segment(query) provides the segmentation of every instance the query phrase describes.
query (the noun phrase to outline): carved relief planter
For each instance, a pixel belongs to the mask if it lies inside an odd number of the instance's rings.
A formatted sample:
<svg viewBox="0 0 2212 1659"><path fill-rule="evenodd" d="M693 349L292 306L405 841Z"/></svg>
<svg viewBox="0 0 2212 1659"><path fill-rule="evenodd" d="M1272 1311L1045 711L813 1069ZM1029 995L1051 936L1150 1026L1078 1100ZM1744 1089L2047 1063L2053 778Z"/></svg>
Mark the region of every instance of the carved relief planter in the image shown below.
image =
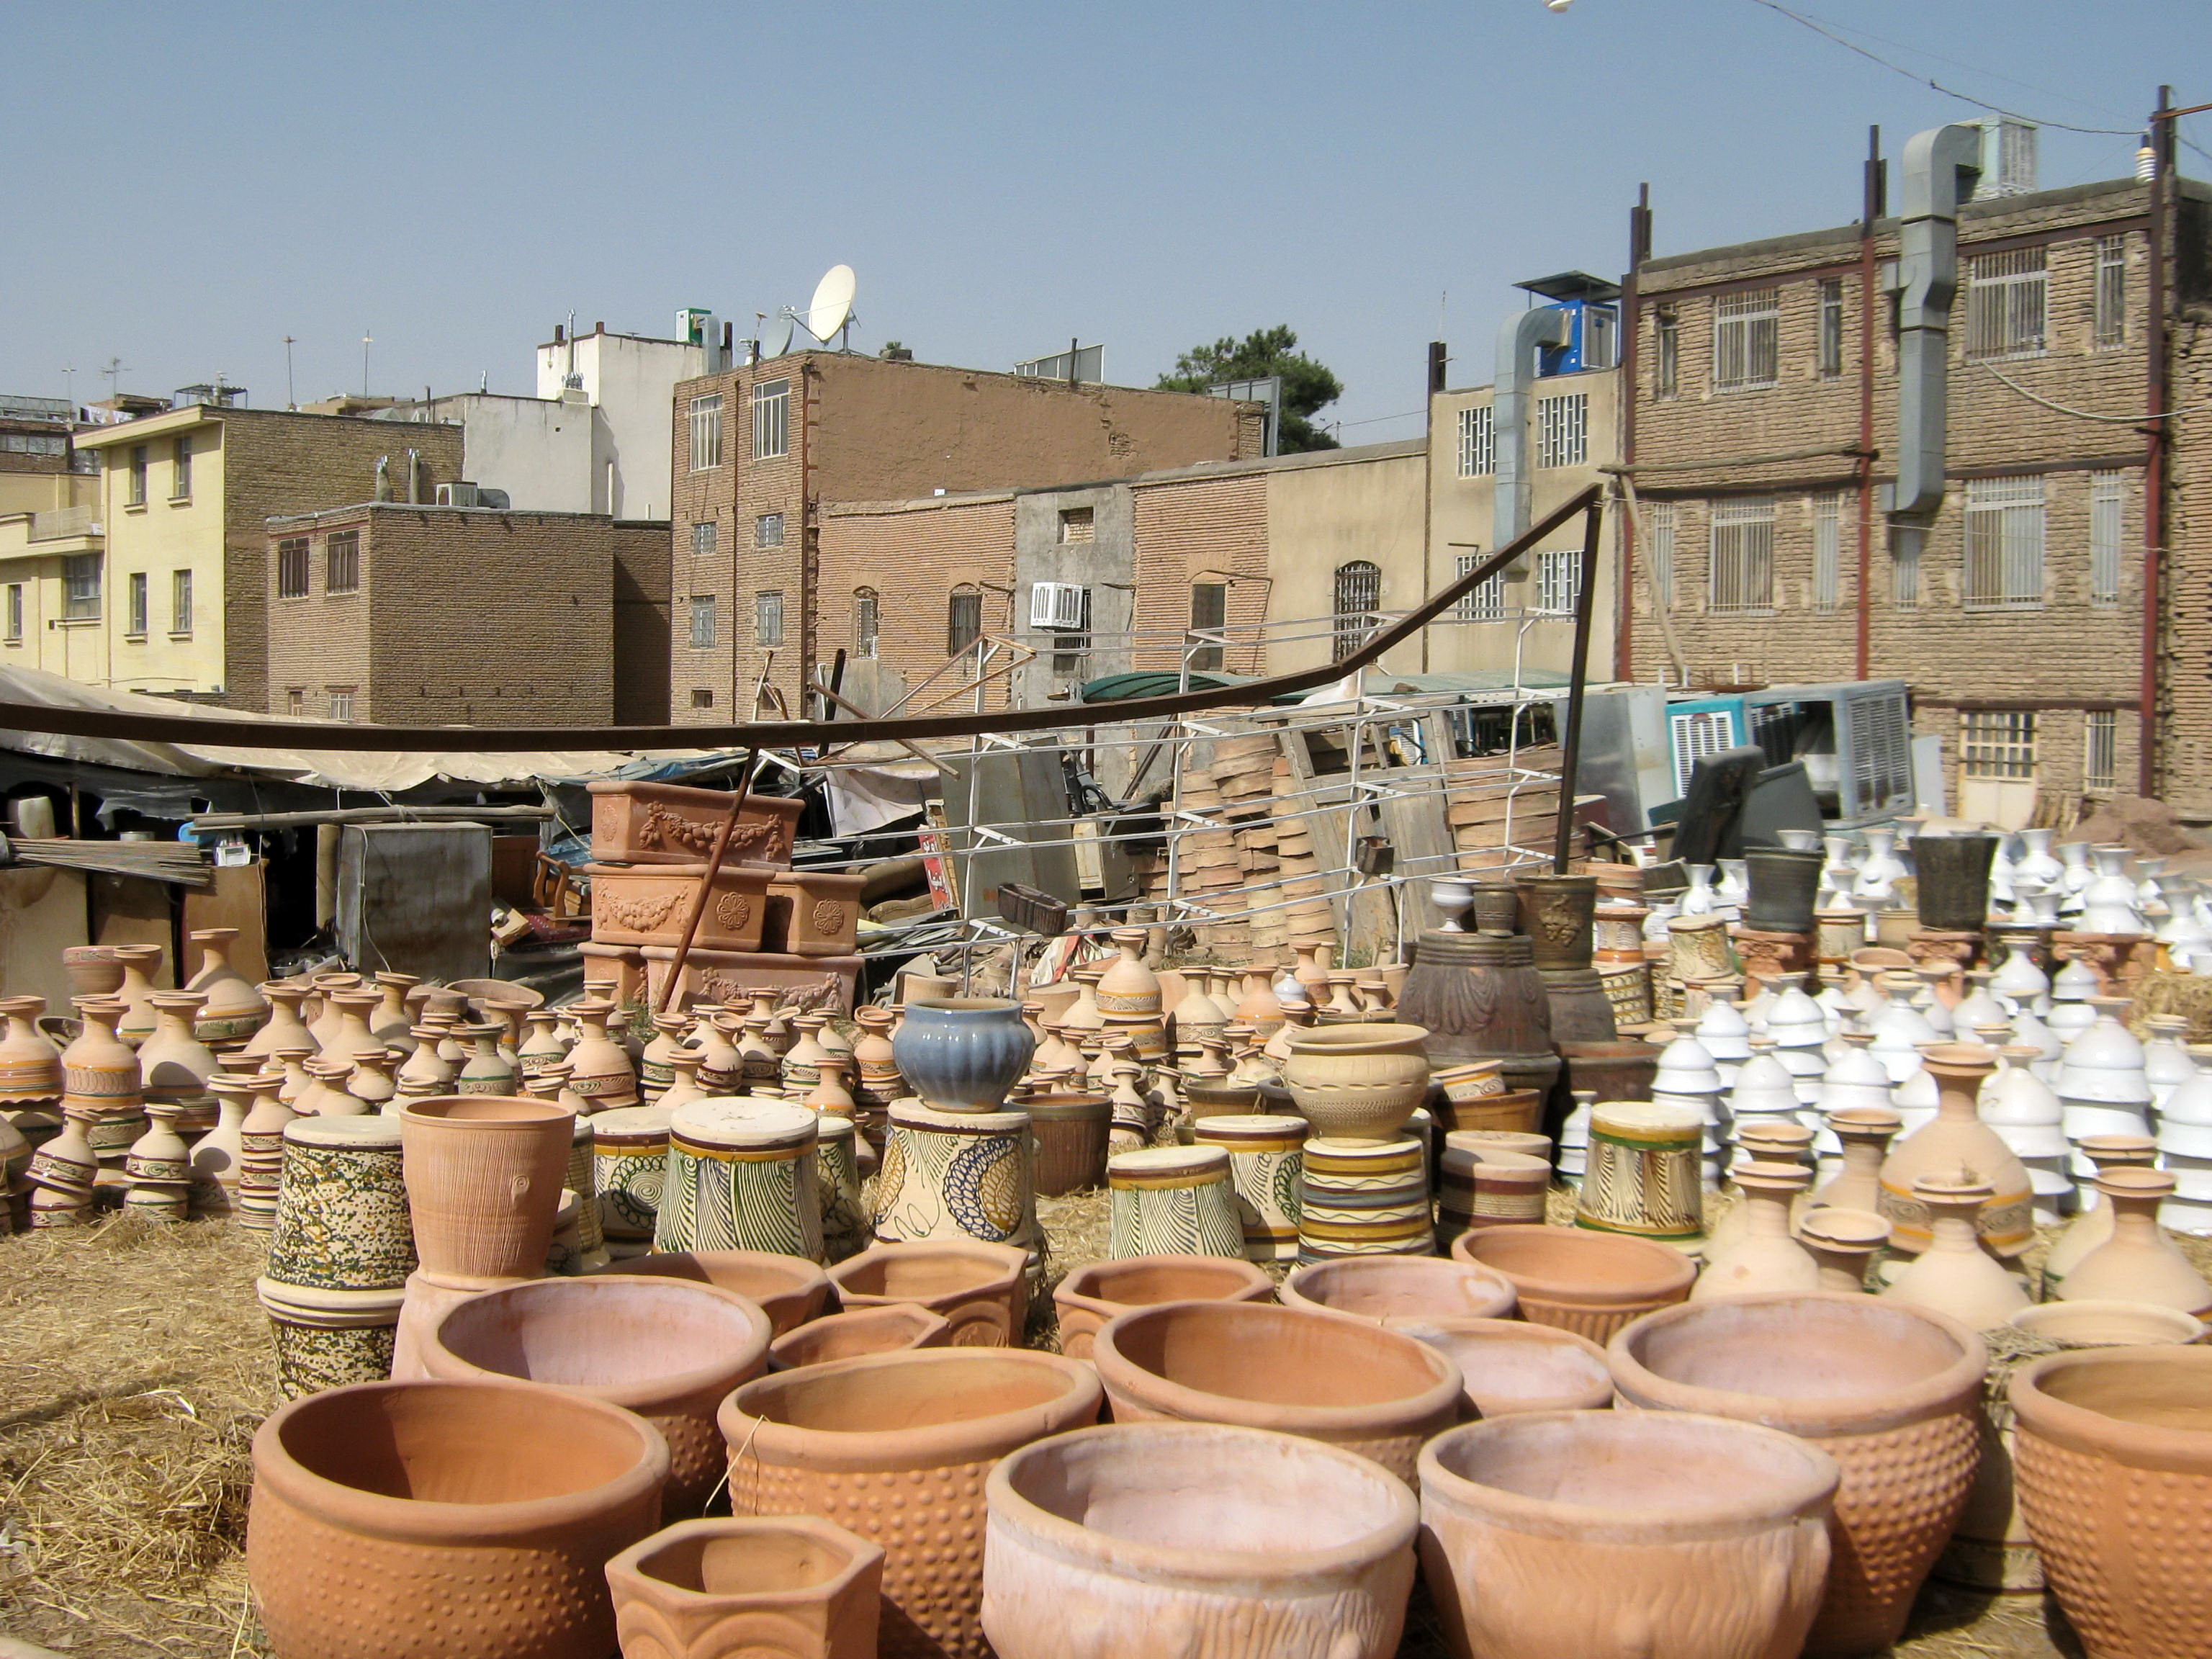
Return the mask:
<svg viewBox="0 0 2212 1659"><path fill-rule="evenodd" d="M1498 1060L1509 1089L1548 1091L1561 1065L1553 1047L1548 994L1527 937L1429 931L1419 936L1413 963L1396 1008L1400 1019L1425 1030L1427 1058L1438 1069L1471 1060Z"/></svg>
<svg viewBox="0 0 2212 1659"><path fill-rule="evenodd" d="M625 864L683 864L704 862L710 853L718 827L727 816L732 796L722 791L643 781L601 780L587 785L592 804L592 858ZM725 852L726 860L787 866L802 800L750 793L741 809Z"/></svg>
<svg viewBox="0 0 2212 1659"><path fill-rule="evenodd" d="M843 957L855 950L865 876L855 873L796 871L772 877L769 886L767 919L761 949L803 957Z"/></svg>
<svg viewBox="0 0 2212 1659"><path fill-rule="evenodd" d="M706 866L700 865L658 864L629 868L593 864L583 868L591 883L592 936L595 942L611 945L680 946ZM700 916L696 946L710 950L751 952L761 946L768 906L769 872L730 860L718 870Z"/></svg>
<svg viewBox="0 0 2212 1659"><path fill-rule="evenodd" d="M1594 922L1597 895L1595 875L1516 875L1518 931L1530 939L1534 963L1540 969L1588 969L1593 965Z"/></svg>

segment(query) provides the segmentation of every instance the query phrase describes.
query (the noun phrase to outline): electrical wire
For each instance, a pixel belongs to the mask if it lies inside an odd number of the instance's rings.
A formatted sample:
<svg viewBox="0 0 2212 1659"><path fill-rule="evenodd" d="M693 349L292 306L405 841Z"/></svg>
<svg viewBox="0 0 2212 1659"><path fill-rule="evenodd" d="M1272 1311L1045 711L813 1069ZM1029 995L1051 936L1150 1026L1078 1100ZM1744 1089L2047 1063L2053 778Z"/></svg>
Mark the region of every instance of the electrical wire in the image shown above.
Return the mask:
<svg viewBox="0 0 2212 1659"><path fill-rule="evenodd" d="M2147 411L2140 414L2119 415L2093 413L2062 404L2039 394L2008 377L1989 362L1977 360L1976 366L1984 370L2009 389L2039 404L2069 416L2094 422L2137 426L2146 422L2165 419L2179 411L2170 410L2154 414Z"/></svg>

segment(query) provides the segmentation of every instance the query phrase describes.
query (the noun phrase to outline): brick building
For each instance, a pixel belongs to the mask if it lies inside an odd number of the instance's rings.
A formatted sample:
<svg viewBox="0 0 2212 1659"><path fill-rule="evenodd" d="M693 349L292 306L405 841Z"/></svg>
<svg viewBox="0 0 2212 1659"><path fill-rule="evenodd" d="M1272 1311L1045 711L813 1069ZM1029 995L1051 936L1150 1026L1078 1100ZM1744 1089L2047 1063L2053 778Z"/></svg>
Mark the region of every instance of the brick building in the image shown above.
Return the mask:
<svg viewBox="0 0 2212 1659"><path fill-rule="evenodd" d="M261 575L267 607L267 669L274 712L386 724L567 725L664 723L667 716L668 526L665 520L624 521L597 515L369 501L313 514L271 518L265 526Z"/></svg>
<svg viewBox="0 0 2212 1659"><path fill-rule="evenodd" d="M94 458L73 447L72 435L84 422L66 400L0 393L0 515L58 511L91 504Z"/></svg>

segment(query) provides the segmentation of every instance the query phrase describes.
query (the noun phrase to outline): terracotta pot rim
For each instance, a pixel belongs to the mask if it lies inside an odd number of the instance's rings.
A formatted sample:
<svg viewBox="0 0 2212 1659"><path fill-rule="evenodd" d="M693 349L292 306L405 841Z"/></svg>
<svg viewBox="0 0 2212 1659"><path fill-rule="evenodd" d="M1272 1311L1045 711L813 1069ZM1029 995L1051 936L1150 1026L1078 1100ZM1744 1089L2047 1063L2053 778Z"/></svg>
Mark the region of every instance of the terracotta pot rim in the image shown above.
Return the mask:
<svg viewBox="0 0 2212 1659"><path fill-rule="evenodd" d="M784 1255L779 1253L738 1249L704 1251L661 1251L655 1249L629 1262L617 1261L602 1267L589 1270L580 1277L595 1277L621 1273L629 1268L632 1275L678 1279L690 1283L704 1283L709 1281L685 1279L678 1273L635 1274L634 1261L685 1256L696 1261L734 1258L744 1265L772 1273L788 1271L792 1276L791 1290L797 1291L830 1285L827 1272L819 1264L804 1257Z"/></svg>
<svg viewBox="0 0 2212 1659"><path fill-rule="evenodd" d="M909 1340L876 1351L888 1352L918 1348L939 1333L950 1328L950 1322L942 1316L917 1303L885 1303L859 1307L824 1315L795 1327L772 1339L767 1350L769 1369L779 1371L796 1370L830 1361L793 1361L791 1355L803 1346L805 1338L825 1329L846 1328L839 1322L865 1322L870 1325L903 1321L913 1328Z"/></svg>
<svg viewBox="0 0 2212 1659"><path fill-rule="evenodd" d="M1026 1275L1028 1255L1020 1247L998 1244L986 1240L941 1240L874 1243L824 1270L829 1281L846 1310L908 1304L922 1306L949 1298L972 1299L1000 1292ZM865 1291L848 1282L856 1272L882 1261L915 1261L931 1256L972 1261L989 1268L988 1276L924 1296Z"/></svg>
<svg viewBox="0 0 2212 1659"><path fill-rule="evenodd" d="M2191 1345L2073 1350L2044 1357L2013 1372L2008 1392L2021 1429L2070 1450L2150 1472L2201 1477L2212 1474L2212 1431L2200 1431L2136 1423L2060 1399L2041 1386L2049 1377L2067 1370L2127 1367L2195 1371L2204 1391L2212 1395L2212 1349Z"/></svg>
<svg viewBox="0 0 2212 1659"><path fill-rule="evenodd" d="M2209 1332L2203 1321L2168 1304L2107 1299L2037 1303L2014 1315L2008 1322L2015 1328L2053 1340L2068 1341L2071 1339L2044 1330L2046 1324L2063 1322L2065 1312L2071 1310L2094 1316L2118 1311L2127 1316L2146 1316L2151 1322L2166 1324L2185 1340L2177 1344L2099 1342L2078 1346L2098 1347L2126 1346L2185 1346L2203 1341Z"/></svg>
<svg viewBox="0 0 2212 1659"><path fill-rule="evenodd" d="M1354 1582L1376 1563L1412 1545L1419 1527L1419 1504L1407 1485L1363 1455L1310 1437L1237 1425L1206 1422L1148 1421L1078 1428L1022 1446L998 1462L985 1483L988 1525L1015 1524L1026 1534L1025 1541L1074 1565L1219 1592L1231 1586L1239 1596L1306 1600L1334 1585ZM1012 1484L1023 1464L1063 1453L1073 1445L1096 1444L1170 1453L1177 1441L1219 1440L1224 1437L1246 1443L1253 1451L1332 1468L1352 1480L1370 1486L1395 1516L1390 1522L1346 1543L1321 1550L1231 1551L1154 1544L1103 1533L1057 1516L1025 1498Z"/></svg>
<svg viewBox="0 0 2212 1659"><path fill-rule="evenodd" d="M557 1121L577 1115L570 1109L534 1097L453 1094L410 1100L398 1114L403 1123L427 1128L448 1129L469 1133L533 1133ZM493 1107L506 1109L490 1116L459 1116L450 1115L457 1105L477 1109Z"/></svg>
<svg viewBox="0 0 2212 1659"><path fill-rule="evenodd" d="M850 1589L854 1581L884 1558L883 1549L821 1516L795 1515L699 1517L671 1522L608 1559L605 1569L611 1579L618 1573L631 1575L653 1586L653 1597L678 1599L697 1613L786 1607L794 1594L830 1601ZM647 1571L644 1561L671 1547L697 1537L744 1537L777 1533L800 1533L838 1553L845 1565L826 1578L797 1591L779 1589L752 1592L716 1592L693 1590Z"/></svg>
<svg viewBox="0 0 2212 1659"><path fill-rule="evenodd" d="M289 1401L262 1422L251 1443L256 1484L265 1483L278 1499L313 1515L333 1518L348 1529L403 1543L440 1542L458 1545L493 1542L574 1525L633 1504L666 1484L672 1461L665 1436L646 1419L621 1407L520 1379L384 1381L344 1385ZM297 1417L371 1394L430 1389L506 1390L519 1413L551 1415L565 1411L592 1414L637 1437L638 1460L610 1481L556 1496L494 1504L464 1504L391 1497L335 1482L298 1464L282 1443L284 1429Z"/></svg>
<svg viewBox="0 0 2212 1659"><path fill-rule="evenodd" d="M1115 1302L1085 1289L1094 1279L1115 1271L1144 1266L1158 1269L1218 1273L1240 1280L1244 1291L1261 1290L1271 1297L1275 1292L1275 1281L1264 1270L1244 1258L1180 1253L1157 1253L1136 1256L1103 1259L1073 1267L1054 1288L1052 1299L1091 1309L1121 1310L1162 1305L1150 1303L1136 1304ZM1257 1299L1240 1295L1212 1298L1177 1298L1182 1300L1229 1300Z"/></svg>
<svg viewBox="0 0 2212 1659"><path fill-rule="evenodd" d="M1285 1307L1301 1308L1390 1328L1390 1318L1419 1316L1372 1316L1338 1307L1305 1293L1300 1284L1340 1274L1353 1280L1364 1272L1402 1273L1410 1263L1413 1273L1433 1272L1431 1266L1457 1270L1457 1275L1477 1274L1508 1298L1498 1313L1510 1312L1517 1304L1517 1291L1510 1279L1486 1264L1443 1256L1357 1255L1294 1266L1278 1289L1278 1301ZM1438 1317L1474 1317L1489 1316L1441 1314Z"/></svg>
<svg viewBox="0 0 2212 1659"><path fill-rule="evenodd" d="M1578 1306L1615 1307L1686 1291L1696 1277L1697 1265L1680 1252L1655 1241L1584 1229L1541 1224L1538 1226L1474 1229L1453 1242L1452 1255L1496 1272L1513 1284L1521 1297ZM1477 1244L1493 1237L1510 1239L1524 1235L1585 1241L1566 1247L1592 1255L1609 1251L1649 1263L1649 1270L1638 1278L1609 1279L1598 1284L1519 1271L1474 1255Z"/></svg>
<svg viewBox="0 0 2212 1659"><path fill-rule="evenodd" d="M1430 1034L1426 1028L1400 1023L1349 1023L1299 1028L1289 1041L1292 1051L1348 1055L1401 1051L1409 1047L1425 1044Z"/></svg>
<svg viewBox="0 0 2212 1659"><path fill-rule="evenodd" d="M1781 1291L1679 1304L1643 1315L1615 1333L1607 1347L1619 1393L1647 1408L1698 1413L1751 1421L1813 1439L1874 1433L1960 1411L1978 1398L1989 1361L1982 1338L1960 1321L1925 1308L1861 1294L1832 1291L1798 1292ZM1677 1382L1653 1372L1635 1356L1635 1346L1650 1331L1692 1320L1723 1321L1751 1310L1820 1303L1884 1320L1893 1316L1921 1321L1958 1346L1959 1358L1925 1378L1876 1393L1851 1396L1806 1397L1741 1392Z"/></svg>

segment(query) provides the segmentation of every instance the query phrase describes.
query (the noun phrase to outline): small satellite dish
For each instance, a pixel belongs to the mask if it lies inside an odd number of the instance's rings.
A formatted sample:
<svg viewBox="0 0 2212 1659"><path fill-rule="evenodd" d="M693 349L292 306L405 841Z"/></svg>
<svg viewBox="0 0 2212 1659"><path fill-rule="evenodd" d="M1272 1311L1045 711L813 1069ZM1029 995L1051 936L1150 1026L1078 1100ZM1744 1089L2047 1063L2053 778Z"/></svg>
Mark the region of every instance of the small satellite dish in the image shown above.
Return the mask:
<svg viewBox="0 0 2212 1659"><path fill-rule="evenodd" d="M763 357L774 358L787 354L791 349L795 327L794 320L787 315L770 323L764 331L762 343Z"/></svg>
<svg viewBox="0 0 2212 1659"><path fill-rule="evenodd" d="M827 342L850 319L856 285L855 272L848 265L841 264L832 267L820 281L803 319L806 328L817 340Z"/></svg>

